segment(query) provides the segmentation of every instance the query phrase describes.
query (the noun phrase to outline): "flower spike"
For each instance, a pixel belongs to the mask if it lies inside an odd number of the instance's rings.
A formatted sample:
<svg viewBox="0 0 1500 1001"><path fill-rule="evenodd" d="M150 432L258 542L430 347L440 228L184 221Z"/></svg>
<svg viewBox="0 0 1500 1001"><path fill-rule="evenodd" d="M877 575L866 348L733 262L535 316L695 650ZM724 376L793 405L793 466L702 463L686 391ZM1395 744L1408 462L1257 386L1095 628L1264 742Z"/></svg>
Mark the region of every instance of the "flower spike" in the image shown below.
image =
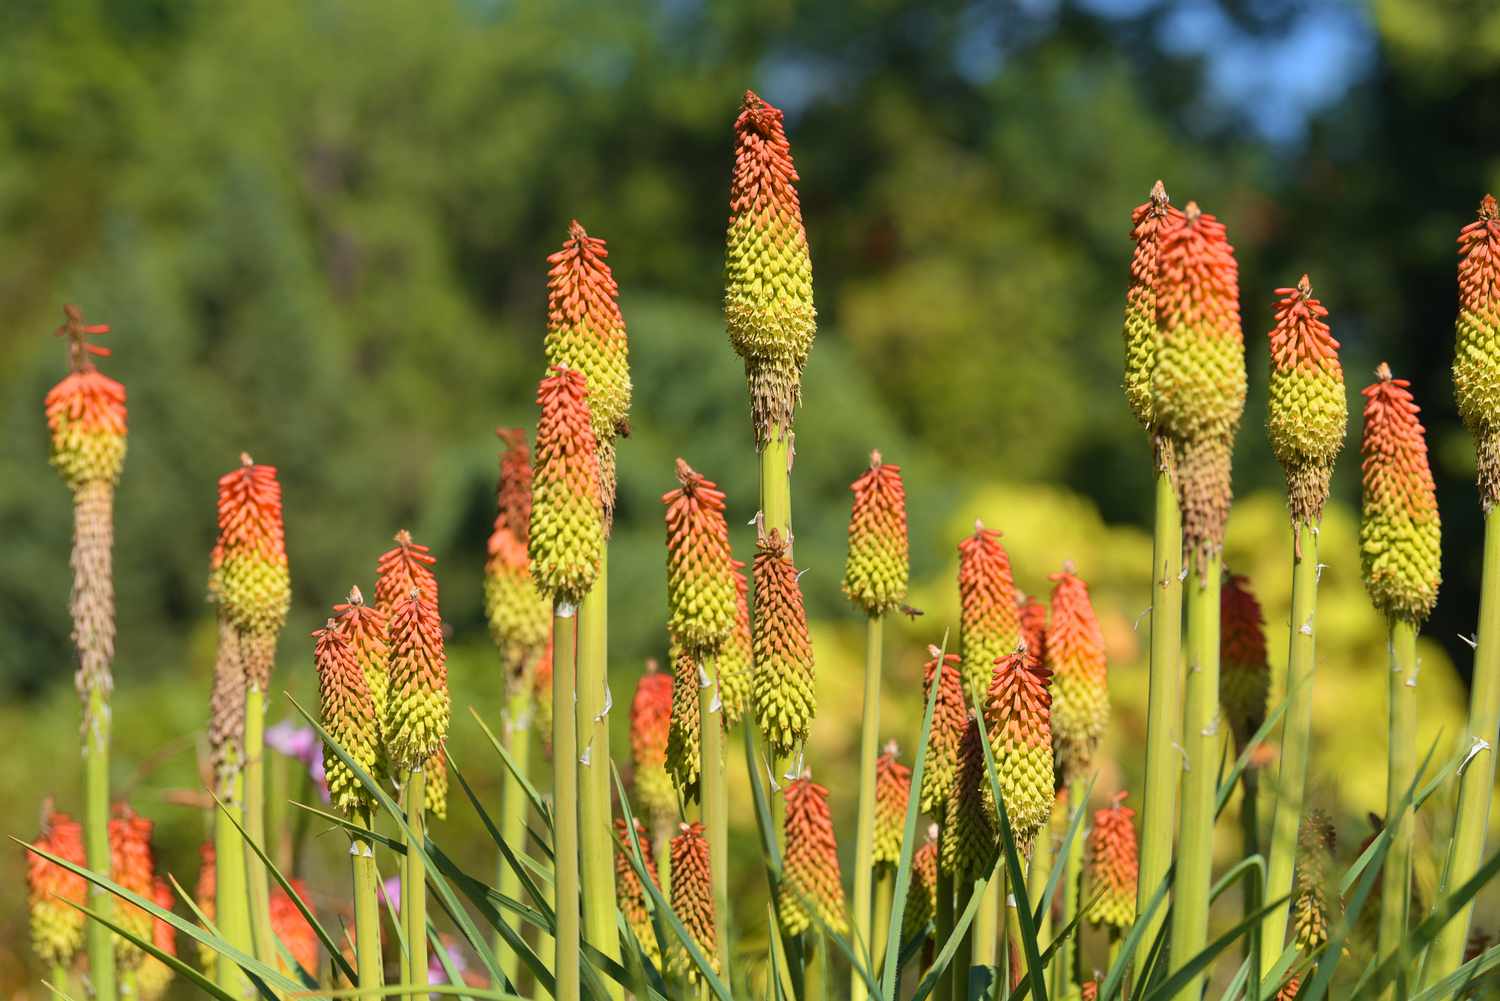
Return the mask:
<svg viewBox="0 0 1500 1001"><path fill-rule="evenodd" d="M1087 845L1089 864L1085 898L1091 901L1086 918L1095 926L1105 925L1119 933L1126 931L1135 919L1138 882L1137 838L1134 823L1135 811L1123 804L1127 794L1123 791L1116 794L1109 807L1095 811L1093 828L1089 832Z"/></svg>
<svg viewBox="0 0 1500 1001"><path fill-rule="evenodd" d="M872 861L877 865L896 865L899 861L903 838L905 820L911 789L911 769L899 762L897 744L891 740L877 760Z"/></svg>
<svg viewBox="0 0 1500 1001"><path fill-rule="evenodd" d="M1298 949L1311 954L1327 943L1331 927L1336 917L1333 911L1333 899L1329 892L1336 845L1336 829L1327 813L1315 809L1303 818L1298 834L1298 850L1292 903L1294 938Z"/></svg>
<svg viewBox="0 0 1500 1001"><path fill-rule="evenodd" d="M352 643L340 620L329 618L322 629L315 631L314 660L319 680L320 712L328 734L368 773L375 776L378 758L379 738L375 705ZM348 813L368 808L372 799L367 789L340 758L330 752L324 755L326 781L333 805Z"/></svg>
<svg viewBox="0 0 1500 1001"><path fill-rule="evenodd" d="M56 332L69 338L70 372L45 395L45 411L51 438L51 463L75 494L91 483L116 484L125 457L127 428L126 391L123 385L98 371L91 358L108 355L108 350L85 341L86 335L108 333L107 325L85 325L77 306L64 306L67 321Z"/></svg>
<svg viewBox="0 0 1500 1001"><path fill-rule="evenodd" d="M807 620L798 573L790 560L788 540L774 528L760 537L753 566L755 606L753 641L755 666L754 699L758 725L774 755L789 756L806 738L816 707L813 651L807 629Z"/></svg>
<svg viewBox="0 0 1500 1001"><path fill-rule="evenodd" d="M1500 498L1500 205L1488 193L1480 203L1476 220L1464 227L1458 238L1460 261L1458 272L1459 298L1453 378L1459 414L1475 439L1478 455L1478 481L1484 509L1487 513Z"/></svg>
<svg viewBox="0 0 1500 1001"><path fill-rule="evenodd" d="M714 655L733 631L737 608L723 491L678 457L676 473L680 486L661 497L666 509L668 628L672 636L695 656Z"/></svg>
<svg viewBox="0 0 1500 1001"><path fill-rule="evenodd" d="M670 845L671 873L671 906L715 974L723 974L718 962L710 870L710 847L701 822L681 824L681 833L673 838ZM668 961L669 970L695 986L702 980L701 972L683 944L677 943Z"/></svg>
<svg viewBox="0 0 1500 1001"><path fill-rule="evenodd" d="M517 684L529 658L550 639L551 608L539 593L531 575L527 544L530 526L532 477L529 448L520 428L500 428L497 433L507 445L500 461L500 476L497 491L497 516L487 546L484 586L485 611L492 639L500 651L509 684Z"/></svg>
<svg viewBox="0 0 1500 1001"><path fill-rule="evenodd" d="M927 839L912 855L912 873L903 914L901 939L904 943L930 924L935 916L937 905L937 874L939 847L939 825L933 824L928 828Z"/></svg>
<svg viewBox="0 0 1500 1001"><path fill-rule="evenodd" d="M1361 529L1361 557L1365 585L1376 608L1388 616L1418 623L1427 617L1435 603L1440 582L1440 520L1424 431L1407 380L1393 378L1389 365L1380 364L1376 382L1365 389L1364 425L1361 445L1364 501Z"/></svg>
<svg viewBox="0 0 1500 1001"><path fill-rule="evenodd" d="M995 767L1010 824L1020 850L1028 858L1036 832L1051 819L1055 794L1050 682L1052 673L1040 665L1031 654L1019 651L998 660L985 703L985 721ZM985 806L993 817L996 810L988 780L983 787Z"/></svg>
<svg viewBox="0 0 1500 1001"><path fill-rule="evenodd" d="M848 530L849 548L843 583L843 594L872 617L879 616L899 607L906 599L909 571L909 560L905 492L899 466L884 464L877 450L871 453L871 466L851 486L854 498Z"/></svg>
<svg viewBox="0 0 1500 1001"><path fill-rule="evenodd" d="M675 813L677 804L673 786L666 769L673 702L674 675L658 671L656 661L650 661L637 686L630 710L630 737L633 767L633 784L636 800L642 810L656 822L664 821Z"/></svg>
<svg viewBox="0 0 1500 1001"><path fill-rule="evenodd" d="M989 688L996 660L1016 650L1020 637L1020 625L1015 588L1008 555L1001 541L1001 533L976 521L974 533L959 543L960 643L965 689L969 700L982 699Z"/></svg>
<svg viewBox="0 0 1500 1001"><path fill-rule="evenodd" d="M920 792L920 805L923 812L940 819L944 816L956 776L959 748L967 726L969 713L965 703L959 655L950 653L942 656L941 674L939 662L940 650L934 646L929 646L930 659L925 666L923 696L924 702L931 697L932 686L936 676L939 685L934 710Z"/></svg>
<svg viewBox="0 0 1500 1001"><path fill-rule="evenodd" d="M1238 748L1243 750L1264 721L1267 713L1270 679L1263 614L1259 603L1250 589L1248 578L1242 575L1226 574L1222 585L1220 653L1221 661L1220 698Z"/></svg>
<svg viewBox="0 0 1500 1001"><path fill-rule="evenodd" d="M652 921L648 894L631 860L634 854L627 824L623 817L616 817L614 821L615 836L622 850L614 853L616 893L620 909L643 952L654 967L661 968L662 960ZM655 858L651 851L646 828L638 818L634 820L636 837L641 847L641 860L652 883L660 890L660 885Z"/></svg>
<svg viewBox="0 0 1500 1001"><path fill-rule="evenodd" d="M987 875L994 866L999 850L997 816L992 806L985 808L992 799L982 747L983 729L978 719L971 714L966 723L956 765L955 780L950 793L942 827L940 864L953 878L955 884L961 885L976 877ZM995 762L998 771L1001 763Z"/></svg>
<svg viewBox="0 0 1500 1001"><path fill-rule="evenodd" d="M383 730L388 758L400 775L421 767L443 746L450 718L450 698L447 682L446 658L440 618L436 604L426 598L421 590L413 588L405 600L395 606L390 623L390 690Z"/></svg>
<svg viewBox="0 0 1500 1001"><path fill-rule="evenodd" d="M1045 663L1052 674L1051 726L1054 751L1066 782L1085 776L1091 768L1094 754L1109 720L1109 699L1106 656L1103 635L1089 596L1087 585L1067 563L1062 572L1050 576L1054 583Z"/></svg>
<svg viewBox="0 0 1500 1001"><path fill-rule="evenodd" d="M1148 432L1155 432L1154 392L1151 379L1162 342L1156 312L1156 289L1160 255L1160 237L1163 230L1174 224L1181 213L1172 207L1162 181L1158 180L1152 187L1147 201L1133 210L1131 237L1135 244L1131 265L1123 334L1125 349L1124 384L1126 399L1137 419Z"/></svg>
<svg viewBox="0 0 1500 1001"><path fill-rule="evenodd" d="M82 947L86 915L74 906L86 904L87 884L84 878L34 853L28 852L26 856L26 873L32 944L38 958L49 966L68 966ZM80 866L86 866L82 826L66 814L51 810L49 802L41 832L33 846Z"/></svg>
<svg viewBox="0 0 1500 1001"><path fill-rule="evenodd" d="M540 592L553 601L577 605L593 586L599 570L604 533L603 512L596 439L592 429L587 386L583 375L576 370L555 365L539 385L537 400L541 410L536 439L533 497L529 545L533 576Z"/></svg>
<svg viewBox="0 0 1500 1001"><path fill-rule="evenodd" d="M1331 471L1346 436L1348 413L1343 374L1337 352L1339 346L1325 321L1328 311L1313 295L1308 276L1304 275L1294 288L1279 288L1275 327L1269 335L1271 361L1267 427L1273 451L1286 472L1293 525L1317 524L1328 494Z"/></svg>
<svg viewBox="0 0 1500 1001"><path fill-rule="evenodd" d="M142 897L151 899L155 880L154 861L151 840L154 825L151 821L138 815L126 804L116 803L108 827L111 862L111 876L116 883ZM116 919L124 929L144 940L151 940L153 919L148 911L120 900L116 905ZM116 937L115 942L117 963L121 969L135 970L146 955L140 947L122 937Z"/></svg>
<svg viewBox="0 0 1500 1001"><path fill-rule="evenodd" d="M421 591L425 600L436 606L439 599L438 583L433 570L436 560L427 546L415 542L409 531L402 529L392 537L395 545L380 556L377 561L376 604L388 619L392 616L395 607L404 602L413 589Z"/></svg>
<svg viewBox="0 0 1500 1001"><path fill-rule="evenodd" d="M672 643L669 654L673 667L671 690L671 707L665 756L665 766L675 788L686 801L696 802L698 798L698 783L701 767L701 721L699 701L700 673L698 661L678 643Z"/></svg>
<svg viewBox="0 0 1500 1001"><path fill-rule="evenodd" d="M285 549L281 490L275 467L255 464L248 454L242 454L240 467L220 478L218 486L218 540L213 555L213 589L222 613L240 636L246 684L266 692L274 659L276 637L284 625L290 604L291 586Z"/></svg>
<svg viewBox="0 0 1500 1001"><path fill-rule="evenodd" d="M750 708L753 694L754 676L754 656L748 596L749 586L744 572L745 563L731 559L731 567L736 593L736 607L735 624L714 662L718 672L719 692L722 704L723 725L727 728L733 728Z"/></svg>
<svg viewBox="0 0 1500 1001"><path fill-rule="evenodd" d="M780 909L782 927L785 934L796 935L819 923L837 934L847 934L848 925L834 831L828 804L828 789L811 781L809 774L805 772L785 788L785 854Z"/></svg>

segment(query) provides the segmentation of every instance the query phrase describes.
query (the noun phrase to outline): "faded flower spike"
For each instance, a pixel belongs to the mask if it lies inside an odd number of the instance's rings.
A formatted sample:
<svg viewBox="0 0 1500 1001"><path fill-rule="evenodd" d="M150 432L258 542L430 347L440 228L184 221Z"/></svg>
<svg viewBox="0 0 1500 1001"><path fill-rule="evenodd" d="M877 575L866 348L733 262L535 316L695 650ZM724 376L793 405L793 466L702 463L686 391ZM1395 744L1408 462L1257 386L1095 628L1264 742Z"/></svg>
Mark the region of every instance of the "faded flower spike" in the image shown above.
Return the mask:
<svg viewBox="0 0 1500 1001"><path fill-rule="evenodd" d="M1480 204L1476 220L1463 228L1458 238L1460 261L1458 272L1459 297L1453 377L1459 414L1475 439L1478 456L1478 481L1484 509L1487 513L1500 498L1500 209L1493 195L1487 194Z"/></svg>
<svg viewBox="0 0 1500 1001"><path fill-rule="evenodd" d="M82 945L86 915L74 905L86 904L87 884L84 878L32 852L25 854L31 939L38 958L49 966L69 966ZM65 813L51 811L49 806L41 831L33 846L81 867L86 867L82 826Z"/></svg>
<svg viewBox="0 0 1500 1001"><path fill-rule="evenodd" d="M911 789L911 769L899 762L896 742L889 742L876 762L876 787L874 817L873 852L872 861L877 865L895 865L899 862L903 838L905 820Z"/></svg>
<svg viewBox="0 0 1500 1001"><path fill-rule="evenodd" d="M405 601L413 589L421 591L424 600L436 606L439 600L438 584L433 570L436 560L427 546L415 542L409 531L402 529L393 538L395 545L377 559L376 604L389 620L395 607Z"/></svg>
<svg viewBox="0 0 1500 1001"><path fill-rule="evenodd" d="M805 771L801 777L790 782L785 788L785 854L779 910L784 934L797 935L819 923L837 934L847 935L848 925L834 830L828 804L828 790L812 781Z"/></svg>
<svg viewBox="0 0 1500 1001"><path fill-rule="evenodd" d="M993 807L986 808L992 798L982 747L983 733L979 719L971 715L966 723L959 751L955 776L941 830L941 865L953 878L955 884L962 885L974 877L988 874L994 866L999 850L997 819ZM1001 770L1001 761L995 760L996 770Z"/></svg>
<svg viewBox="0 0 1500 1001"><path fill-rule="evenodd" d="M939 825L931 824L928 830L927 840L912 854L912 872L902 922L901 941L908 941L932 921L936 913L937 897L937 871L939 847Z"/></svg>
<svg viewBox="0 0 1500 1001"><path fill-rule="evenodd" d="M69 339L70 372L46 394L45 411L51 438L51 463L75 494L90 484L113 485L118 479L126 453L126 392L123 385L98 371L92 357L108 355L110 350L88 342L85 337L107 333L110 328L104 324L84 325L81 309L73 305L64 306L66 321L55 333Z"/></svg>
<svg viewBox="0 0 1500 1001"><path fill-rule="evenodd" d="M758 725L774 755L789 756L806 738L816 707L813 652L807 628L807 619L798 574L789 557L787 540L774 528L760 537L753 565L755 608L753 636L755 707Z"/></svg>
<svg viewBox="0 0 1500 1001"><path fill-rule="evenodd" d="M151 840L154 825L151 821L136 814L127 804L116 803L108 824L111 864L111 878L122 887L149 900L152 896L155 879L154 862ZM140 938L151 940L153 919L149 912L135 905L118 900L115 916L121 927ZM123 969L134 970L146 955L138 946L123 937L115 937L117 963Z"/></svg>
<svg viewBox="0 0 1500 1001"><path fill-rule="evenodd" d="M577 605L592 588L598 574L603 540L603 511L595 435L592 429L585 377L576 370L556 365L539 385L537 401L542 410L537 431L529 549L533 576L539 590L552 601Z"/></svg>
<svg viewBox="0 0 1500 1001"><path fill-rule="evenodd" d="M1324 319L1328 311L1313 295L1308 276L1303 275L1295 288L1279 288L1274 327L1269 336L1271 363L1268 390L1268 432L1273 452L1286 473L1290 510L1294 525L1318 523L1327 497L1332 468L1347 433L1348 410L1343 375L1337 352L1339 347Z"/></svg>
<svg viewBox="0 0 1500 1001"><path fill-rule="evenodd" d="M1221 611L1220 656L1221 660L1220 697L1238 748L1244 750L1251 738L1265 721L1270 682L1263 614L1260 604L1249 588L1248 577L1226 573L1221 590Z"/></svg>
<svg viewBox="0 0 1500 1001"><path fill-rule="evenodd" d="M811 262L795 183L799 180L784 129L782 113L748 90L735 124L735 159L730 192L730 217L727 236L725 314L730 343L745 362L757 444L763 446L774 433L789 433L800 396L801 373L816 334Z"/></svg>
<svg viewBox="0 0 1500 1001"><path fill-rule="evenodd" d="M993 759L1011 828L1022 854L1029 857L1034 835L1051 817L1055 795L1050 683L1052 674L1028 653L1016 651L998 661L985 704L985 717ZM984 791L985 805L992 815L996 812L992 792L986 780ZM1049 648L1056 640L1049 636Z"/></svg>
<svg viewBox="0 0 1500 1001"><path fill-rule="evenodd" d="M1087 584L1074 573L1070 562L1060 573L1052 574L1051 616L1045 662L1052 675L1051 727L1054 750L1066 782L1086 776L1109 719L1109 700L1106 657L1102 632L1089 596Z"/></svg>
<svg viewBox="0 0 1500 1001"><path fill-rule="evenodd" d="M661 497L666 509L668 628L671 635L696 655L711 655L717 652L734 628L736 612L734 576L725 514L725 495L714 483L692 469L683 459L677 458L676 473L680 486Z"/></svg>
<svg viewBox="0 0 1500 1001"><path fill-rule="evenodd" d="M653 966L661 968L661 956L652 922L649 896L631 860L635 855L625 818L617 817L614 821L614 830L621 849L613 854L616 882L616 894L621 912L642 950ZM655 859L651 851L647 830L640 820L635 819L636 838L641 848L640 857L645 869L653 884L660 890L660 884Z"/></svg>
<svg viewBox="0 0 1500 1001"><path fill-rule="evenodd" d="M959 747L968 723L968 716L960 673L960 659L958 654L943 654L939 684L929 736L920 793L920 805L923 812L940 819L944 816L956 776ZM931 687L939 673L939 649L929 645L930 659L925 666L923 696L924 702L931 697Z"/></svg>
<svg viewBox="0 0 1500 1001"><path fill-rule="evenodd" d="M1095 812L1093 828L1089 831L1087 846L1089 863L1084 899L1091 901L1086 918L1095 926L1106 925L1119 935L1135 921L1138 879L1137 837L1134 822L1135 811L1123 804L1127 794L1123 791L1116 794L1110 806Z"/></svg>
<svg viewBox="0 0 1500 1001"><path fill-rule="evenodd" d="M421 591L413 589L404 601L395 606L390 623L390 687L383 731L388 758L400 775L421 767L441 748L446 736L450 718L450 699L447 682L446 658L440 618L436 604L425 599Z"/></svg>
<svg viewBox="0 0 1500 1001"><path fill-rule="evenodd" d="M677 803L672 783L666 769L670 723L673 705L673 675L658 672L655 661L651 661L637 685L630 711L630 737L633 767L633 786L637 803L642 811L658 822L671 816L676 812Z"/></svg>
<svg viewBox="0 0 1500 1001"><path fill-rule="evenodd" d="M592 427L597 444L602 498L608 524L612 517L615 495L614 438L629 435L629 412L632 394L625 323L617 303L618 286L607 263L608 251L603 239L589 236L577 220L572 221L563 248L548 257L548 332L544 341L548 366L563 366L581 372L586 381Z"/></svg>
<svg viewBox="0 0 1500 1001"><path fill-rule="evenodd" d="M675 641L670 647L669 655L673 668L671 691L672 701L665 756L666 768L677 790L685 800L696 801L698 797L698 783L701 767L701 723L699 705L701 678L699 662Z"/></svg>
<svg viewBox="0 0 1500 1001"><path fill-rule="evenodd" d="M717 974L723 974L718 962L710 870L710 848L701 822L680 825L681 832L670 841L671 871L671 906L711 969ZM700 970L680 941L672 948L668 963L669 971L695 985L703 979Z"/></svg>
<svg viewBox="0 0 1500 1001"><path fill-rule="evenodd" d="M1199 558L1221 549L1231 498L1231 451L1245 402L1246 380L1243 335L1240 321L1237 264L1223 224L1190 202L1181 217L1174 217L1160 234L1160 254L1156 298L1161 345L1153 372L1154 413L1159 429L1174 441L1185 549Z"/></svg>
<svg viewBox="0 0 1500 1001"><path fill-rule="evenodd" d="M1156 289L1160 255L1160 234L1182 215L1170 206L1169 198L1162 182L1158 180L1152 187L1147 201L1133 210L1131 237L1135 244L1131 265L1123 334L1125 347L1124 386L1127 401L1138 421L1149 433L1155 430L1154 394L1152 379L1161 341L1157 324Z"/></svg>
<svg viewBox="0 0 1500 1001"><path fill-rule="evenodd" d="M998 531L986 528L976 520L974 533L959 543L960 643L965 690L969 700L982 700L989 687L996 661L1015 650L1021 637L1016 592L1009 559Z"/></svg>
<svg viewBox="0 0 1500 1001"><path fill-rule="evenodd" d="M492 638L499 649L509 682L516 682L529 658L545 645L550 636L551 608L539 593L531 576L527 546L530 526L532 478L529 447L520 428L501 428L496 431L507 446L500 459L500 474L497 492L497 515L487 546L484 586L485 611Z"/></svg>
<svg viewBox="0 0 1500 1001"><path fill-rule="evenodd" d="M325 730L369 775L375 776L379 753L379 738L375 705L348 634L340 621L330 618L322 629L315 632L314 659L319 681L320 711ZM367 809L371 801L371 795L347 764L330 750L324 757L326 781L333 804L347 813Z"/></svg>
<svg viewBox="0 0 1500 1001"><path fill-rule="evenodd" d="M1428 617L1436 600L1440 579L1440 519L1428 457L1424 430L1406 380L1393 378L1389 366L1382 362L1377 371L1377 382L1361 391L1366 398L1362 441L1363 513L1360 538L1364 583L1376 608L1388 616L1418 622Z"/></svg>
<svg viewBox="0 0 1500 1001"><path fill-rule="evenodd" d="M291 587L284 541L281 488L274 467L255 464L248 454L242 454L239 468L221 477L218 484L218 541L213 555L214 589L223 615L239 634L246 681L251 688L266 691L273 663L276 637L284 624L290 603Z"/></svg>
<svg viewBox="0 0 1500 1001"><path fill-rule="evenodd" d="M1329 890L1336 840L1336 832L1330 817L1322 810L1312 810L1302 821L1298 834L1298 851L1295 869L1292 907L1294 936L1298 949L1310 953L1326 945L1334 918Z"/></svg>
<svg viewBox="0 0 1500 1001"><path fill-rule="evenodd" d="M231 625L220 615L218 623L218 637L210 702L209 745L217 783L216 791L221 797L232 796L232 780L243 762L243 743L246 712L246 687L239 638Z"/></svg>
<svg viewBox="0 0 1500 1001"><path fill-rule="evenodd" d="M736 592L736 623L721 648L715 662L718 678L723 720L726 729L734 727L750 708L753 695L754 673L754 657L748 597L749 586L744 572L745 563L731 559L732 574Z"/></svg>
<svg viewBox="0 0 1500 1001"><path fill-rule="evenodd" d="M877 617L900 607L907 595L909 560L905 492L899 466L884 464L878 451L872 452L870 468L850 486L854 497L848 532L849 547L843 582L843 594L872 617Z"/></svg>

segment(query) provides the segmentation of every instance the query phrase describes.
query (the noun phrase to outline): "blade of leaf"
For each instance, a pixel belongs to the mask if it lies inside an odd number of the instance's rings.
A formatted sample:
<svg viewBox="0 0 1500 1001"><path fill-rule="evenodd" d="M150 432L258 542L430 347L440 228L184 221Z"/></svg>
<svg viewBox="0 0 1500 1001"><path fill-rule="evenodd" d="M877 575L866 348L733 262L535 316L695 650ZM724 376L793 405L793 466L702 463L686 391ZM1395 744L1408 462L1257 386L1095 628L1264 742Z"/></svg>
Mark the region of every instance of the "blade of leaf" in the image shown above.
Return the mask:
<svg viewBox="0 0 1500 1001"><path fill-rule="evenodd" d="M1139 946L1149 919L1167 898L1174 871L1170 867L1151 896L1143 913L1138 915L1101 986L1100 998L1111 999L1120 991L1129 962Z"/></svg>
<svg viewBox="0 0 1500 1001"><path fill-rule="evenodd" d="M955 922L953 931L935 958L927 974L918 985L911 1001L924 1001L935 988L939 979L950 965L982 902L987 879L981 878L975 881L967 906Z"/></svg>
<svg viewBox="0 0 1500 1001"><path fill-rule="evenodd" d="M539 911L555 924L555 916L544 895L517 858L514 852L497 829L450 754L445 747L444 753L449 763L450 771L457 779L467 797L482 821L489 835L517 876Z"/></svg>
<svg viewBox="0 0 1500 1001"><path fill-rule="evenodd" d="M491 745L500 756L512 776L526 793L535 812L542 817L546 825L549 836L556 836L552 815L545 802L529 779L517 766L509 752L495 736L475 707L471 706L470 712L488 739ZM539 839L550 858L552 854L550 842Z"/></svg>
<svg viewBox="0 0 1500 1001"><path fill-rule="evenodd" d="M1094 781L1097 776L1091 776L1087 783L1084 798L1070 810L1070 818L1058 851L1057 858L1064 858L1081 828L1087 805L1091 798ZM1065 869L1063 865L1053 865L1041 899L1033 911L1033 922L1040 926L1042 914L1046 913L1052 906L1055 894Z"/></svg>
<svg viewBox="0 0 1500 1001"><path fill-rule="evenodd" d="M1273 903L1258 909L1216 939L1166 979L1164 983L1143 997L1141 1001L1161 1001L1176 997L1183 987L1209 966L1219 954L1233 944L1263 918L1277 908L1286 904L1290 897L1282 897Z"/></svg>
<svg viewBox="0 0 1500 1001"><path fill-rule="evenodd" d="M1494 946L1484 952L1479 956L1462 965L1458 969L1415 996L1411 1001L1437 1001L1461 996L1478 997L1477 992L1471 992L1466 995L1461 992L1461 988L1477 986L1483 977L1500 966L1500 946Z"/></svg>
<svg viewBox="0 0 1500 1001"><path fill-rule="evenodd" d="M87 907L65 899L68 904L109 929L115 934L128 941L166 965L210 996L223 1001L243 1001L236 996L225 991L191 965L140 937L128 931L118 924ZM262 983L257 983L258 988L268 1000L274 1001L275 995Z"/></svg>

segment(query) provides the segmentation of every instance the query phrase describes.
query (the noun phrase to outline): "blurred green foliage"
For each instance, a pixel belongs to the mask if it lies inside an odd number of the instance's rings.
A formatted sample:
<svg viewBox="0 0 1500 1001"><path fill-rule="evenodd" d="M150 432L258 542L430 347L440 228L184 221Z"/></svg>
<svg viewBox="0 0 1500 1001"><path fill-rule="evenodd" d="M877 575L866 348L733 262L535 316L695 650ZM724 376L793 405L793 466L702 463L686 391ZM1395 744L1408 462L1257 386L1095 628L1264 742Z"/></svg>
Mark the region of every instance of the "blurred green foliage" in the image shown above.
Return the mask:
<svg viewBox="0 0 1500 1001"><path fill-rule="evenodd" d="M46 336L67 300L115 328L107 370L130 389L131 445L118 500L117 786L160 820L165 865L191 881L199 819L166 793L196 786L195 746L208 690L213 628L203 599L216 478L245 450L282 470L296 606L281 652L281 683L311 704L309 631L404 525L438 554L458 702L492 710L500 689L481 626L480 567L493 504L495 424L532 424L545 316L545 260L575 216L609 241L630 333L636 396L633 438L622 443L611 636L617 708L644 657L663 652L660 502L678 453L726 487L737 553L748 556L757 485L742 377L718 315L732 116L746 85L787 108L813 254L822 330L808 369L793 491L799 561L816 624L823 706L810 753L833 780L851 767L859 625L838 593L849 483L873 446L907 470L918 619L896 630L887 703L892 735L915 730L910 699L924 648L953 623L952 546L976 515L1002 530L1028 589L1068 557L1096 587L1115 660L1117 768L1104 787L1134 781L1143 689L1133 623L1147 599L1149 453L1117 390L1129 212L1156 177L1225 218L1240 254L1252 391L1235 467L1243 501L1230 525L1229 562L1256 580L1274 633L1285 625L1286 563L1277 471L1259 428L1273 289L1309 271L1344 347L1352 394L1381 357L1413 379L1431 428L1445 524L1445 586L1423 658L1434 701L1425 738L1457 727L1479 564L1470 444L1453 417L1447 370L1453 307L1453 236L1499 173L1500 55L1495 16L1478 5L1389 0L1343 9L1367 53L1322 105L1223 97L1217 69L1275 49L1321 13L1313 0L1045 0L828 3L466 0L436 3L15 0L0 8L0 450L0 723L10 735L0 759L21 810L10 831L30 834L29 807L48 792L76 807L72 759L67 492L47 468L41 397L64 369L63 347ZM1314 787L1349 817L1379 804L1380 630L1357 588L1357 461L1345 455L1329 520ZM0 991L25 981L20 909L0 909ZM497 772L460 716L455 755L491 793ZM1214 10L1216 34L1194 46L1184 24ZM456 803L453 843L477 844L467 809ZM15 887L19 860L3 856L0 878ZM1293 124L1265 139L1265 120Z"/></svg>

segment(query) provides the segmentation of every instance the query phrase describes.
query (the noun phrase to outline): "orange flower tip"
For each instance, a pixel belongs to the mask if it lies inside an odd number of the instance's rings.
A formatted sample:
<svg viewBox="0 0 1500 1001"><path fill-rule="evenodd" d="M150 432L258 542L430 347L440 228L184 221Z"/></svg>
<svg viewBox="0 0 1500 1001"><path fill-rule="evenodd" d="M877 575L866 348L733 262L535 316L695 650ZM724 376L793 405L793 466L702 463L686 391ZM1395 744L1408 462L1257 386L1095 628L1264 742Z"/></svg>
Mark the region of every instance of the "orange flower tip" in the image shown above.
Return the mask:
<svg viewBox="0 0 1500 1001"><path fill-rule="evenodd" d="M91 357L108 357L111 353L110 349L88 342L85 338L109 333L111 329L107 324L87 324L83 322L83 310L74 304L64 304L65 322L54 330L55 335L68 338L70 366L75 373L93 368Z"/></svg>
<svg viewBox="0 0 1500 1001"><path fill-rule="evenodd" d="M1487 193L1483 198L1479 206L1477 215L1479 220L1488 222L1500 219L1500 206L1493 195Z"/></svg>
<svg viewBox="0 0 1500 1001"><path fill-rule="evenodd" d="M1393 381L1393 374L1391 368L1387 362L1382 361L1377 367L1375 374L1377 379L1381 383L1388 383Z"/></svg>
<svg viewBox="0 0 1500 1001"><path fill-rule="evenodd" d="M1189 223L1193 223L1197 221L1203 213L1196 201L1189 201L1184 210L1184 215Z"/></svg>

